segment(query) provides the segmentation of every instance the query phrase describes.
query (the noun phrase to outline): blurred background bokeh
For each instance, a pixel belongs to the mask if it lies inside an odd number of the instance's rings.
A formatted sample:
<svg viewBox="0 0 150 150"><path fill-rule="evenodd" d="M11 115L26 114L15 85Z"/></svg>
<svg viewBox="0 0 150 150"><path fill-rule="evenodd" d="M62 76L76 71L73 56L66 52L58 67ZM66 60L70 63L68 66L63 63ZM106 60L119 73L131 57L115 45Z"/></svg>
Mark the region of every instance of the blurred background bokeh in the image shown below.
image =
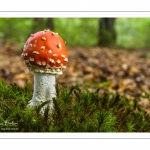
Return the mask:
<svg viewBox="0 0 150 150"><path fill-rule="evenodd" d="M81 46L88 47L97 45L101 45L106 46L110 45L126 48L135 49L146 48L150 48L149 34L150 30L150 18L0 18L0 42L9 42L17 44L21 48L29 35L40 30L46 29L50 29L61 34L61 35L67 42L69 46Z"/></svg>
<svg viewBox="0 0 150 150"><path fill-rule="evenodd" d="M141 89L148 91L150 90L150 40L149 36L150 34L150 18L0 18L0 80L4 80L11 83L15 83L21 86L25 86L25 80L28 79L33 85L33 73L28 70L20 56L25 42L31 34L41 30L48 29L58 33L66 41L69 57L68 67L65 70L63 75L57 77L57 83L60 84L70 86L74 84L80 84L87 87L91 90L98 88L103 88L99 91L102 93L106 90L115 90L121 93L125 93L132 97L138 97L141 93Z"/></svg>

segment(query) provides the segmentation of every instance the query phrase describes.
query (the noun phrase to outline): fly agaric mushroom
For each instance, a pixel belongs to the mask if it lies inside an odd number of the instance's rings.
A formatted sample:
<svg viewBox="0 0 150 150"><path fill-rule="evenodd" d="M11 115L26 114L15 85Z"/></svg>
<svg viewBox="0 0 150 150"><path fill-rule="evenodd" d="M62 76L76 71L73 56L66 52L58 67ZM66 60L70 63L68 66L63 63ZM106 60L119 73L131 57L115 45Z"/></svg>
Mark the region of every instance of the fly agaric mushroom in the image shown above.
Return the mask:
<svg viewBox="0 0 150 150"><path fill-rule="evenodd" d="M45 31L40 31L36 33L31 35L25 43L23 51L21 55L23 57L24 61L29 70L34 72L34 90L32 99L29 102L28 106L34 106L42 103L43 102L50 100L50 108L53 108L53 98L56 97L55 82L55 76L63 74L62 72L66 66L66 65L68 61L68 55L66 50L66 46L64 41L58 34L53 32L49 30L43 30Z"/></svg>

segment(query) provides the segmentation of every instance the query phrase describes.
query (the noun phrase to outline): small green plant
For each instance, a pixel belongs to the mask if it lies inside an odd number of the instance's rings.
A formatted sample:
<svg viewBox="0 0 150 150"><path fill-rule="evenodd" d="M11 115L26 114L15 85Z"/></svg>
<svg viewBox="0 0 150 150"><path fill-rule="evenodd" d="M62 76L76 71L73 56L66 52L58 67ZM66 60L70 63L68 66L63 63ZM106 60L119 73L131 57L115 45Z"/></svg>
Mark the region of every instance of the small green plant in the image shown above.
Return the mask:
<svg viewBox="0 0 150 150"><path fill-rule="evenodd" d="M40 110L48 103L48 101L36 107L31 109L26 107L28 102L32 96L32 87L26 82L26 87L20 87L15 84L8 84L4 82L0 81L0 132L150 132L150 117L138 104L138 99L135 99L134 103L130 105L129 99L124 96L119 95L117 92L115 93L106 92L102 95L99 94L99 88L94 92L89 92L87 89L81 90L80 86L77 85L70 88L64 87L57 85L56 88L57 93L57 97L53 99L54 103L54 111L50 116L49 112L49 108L45 109L44 115L40 115Z"/></svg>

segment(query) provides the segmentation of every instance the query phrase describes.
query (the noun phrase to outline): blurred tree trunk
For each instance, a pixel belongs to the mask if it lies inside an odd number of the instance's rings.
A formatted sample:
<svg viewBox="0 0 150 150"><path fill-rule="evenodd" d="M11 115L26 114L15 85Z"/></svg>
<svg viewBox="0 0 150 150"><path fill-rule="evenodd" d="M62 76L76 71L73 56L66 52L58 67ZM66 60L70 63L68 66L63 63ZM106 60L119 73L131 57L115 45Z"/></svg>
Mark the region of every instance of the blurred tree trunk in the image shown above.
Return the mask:
<svg viewBox="0 0 150 150"><path fill-rule="evenodd" d="M33 25L32 30L33 34L35 32L39 32L37 31L43 30L44 20L43 18L34 18L33 21Z"/></svg>
<svg viewBox="0 0 150 150"><path fill-rule="evenodd" d="M53 31L54 29L54 27L53 18L34 18L33 21L33 27L32 31L33 33L36 32L41 31L39 30L49 29Z"/></svg>
<svg viewBox="0 0 150 150"><path fill-rule="evenodd" d="M47 28L53 31L54 29L54 23L53 18L48 18L46 24L47 22Z"/></svg>
<svg viewBox="0 0 150 150"><path fill-rule="evenodd" d="M99 22L99 26L98 37L98 45L101 46L111 46L115 45L116 39L115 24L115 20L117 19L113 18L101 18Z"/></svg>

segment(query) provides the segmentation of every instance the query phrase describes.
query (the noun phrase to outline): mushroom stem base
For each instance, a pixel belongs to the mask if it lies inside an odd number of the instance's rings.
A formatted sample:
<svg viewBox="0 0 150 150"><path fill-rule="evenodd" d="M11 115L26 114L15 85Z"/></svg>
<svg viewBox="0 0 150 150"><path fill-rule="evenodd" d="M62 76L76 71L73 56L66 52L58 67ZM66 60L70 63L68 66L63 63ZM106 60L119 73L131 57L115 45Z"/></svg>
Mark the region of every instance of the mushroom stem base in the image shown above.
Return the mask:
<svg viewBox="0 0 150 150"><path fill-rule="evenodd" d="M32 99L30 100L28 106L30 107L35 106L47 101L50 101L50 104L49 102L50 109L53 109L53 98L57 97L56 96L55 81L55 75L42 73L35 72L34 75L34 90Z"/></svg>

